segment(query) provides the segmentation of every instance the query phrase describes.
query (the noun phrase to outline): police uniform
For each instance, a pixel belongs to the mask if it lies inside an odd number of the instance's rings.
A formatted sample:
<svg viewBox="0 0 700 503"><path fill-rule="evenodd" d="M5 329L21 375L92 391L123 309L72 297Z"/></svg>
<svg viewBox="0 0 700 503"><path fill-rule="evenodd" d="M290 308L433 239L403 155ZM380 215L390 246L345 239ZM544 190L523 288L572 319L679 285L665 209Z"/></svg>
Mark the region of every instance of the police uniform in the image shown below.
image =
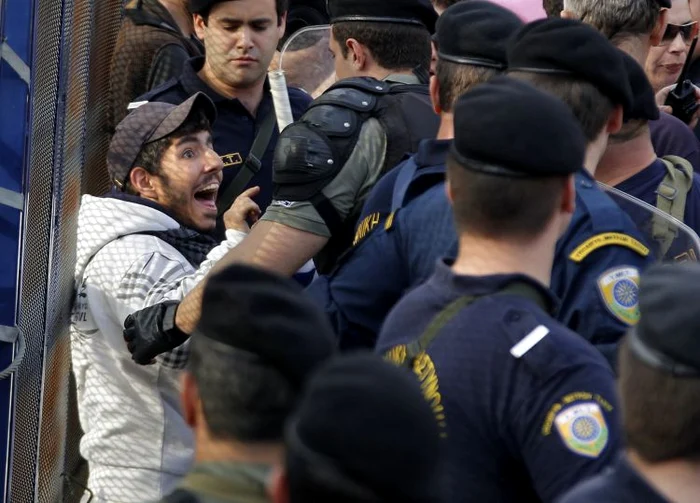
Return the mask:
<svg viewBox="0 0 700 503"><path fill-rule="evenodd" d="M623 366L620 389L622 405L629 408L622 414L632 419L624 421L626 425L634 425L635 433L630 432L628 452L606 471L574 488L560 499L560 503L581 503L594 501L624 503L667 503L674 500L672 492L666 498L653 480L645 476L644 467L669 463L696 465L697 444L690 438L687 447L678 442L678 432L670 430L682 424L693 424L693 412L687 410L684 418L681 402L674 402L679 396L690 396L688 389L694 389L700 376L700 345L697 335L700 325L698 311L686 301L697 296L700 283L700 267L695 261L682 264L659 265L649 269L642 277L640 292L641 320L627 337L625 359L628 365ZM658 398L661 385L665 390L674 389L675 393L667 398L666 406L675 407L677 413L668 431L664 431L657 420L648 422L636 420L634 411L649 410L658 416L660 404ZM673 446L657 461L645 458L645 454L666 445L669 438L674 438ZM666 481L666 491L680 483L657 471ZM640 366L644 366L646 375L641 381L635 379ZM643 462L640 466L631 458L632 454ZM652 385L656 389L645 389Z"/></svg>
<svg viewBox="0 0 700 503"><path fill-rule="evenodd" d="M240 171L265 118L270 114L275 114L268 82L265 82L262 100L254 117L238 99L230 99L213 90L197 73L202 70L205 60L204 56L187 60L181 76L136 99L130 106L137 106L139 102L158 101L179 104L197 92L203 92L215 103L217 110L217 120L213 130L214 149L221 157L224 163L223 180L218 195L223 194L227 187ZM264 211L272 199L272 163L275 147L279 133L276 124L262 159L260 170L251 178L246 187L260 186L260 193L253 198ZM291 107L295 120L302 115L311 101L311 97L299 89L288 88Z"/></svg>
<svg viewBox="0 0 700 503"><path fill-rule="evenodd" d="M313 102L300 121L288 127L281 136L276 151L274 171L275 191L272 204L262 218L304 231L329 238L329 242L315 258L317 269L327 272L332 269L338 256L350 245L356 220L367 193L384 173L395 166L406 151L415 151L421 139L434 137L439 121L432 109L426 82L421 80L419 71L416 75L392 74L381 80L365 77L343 79L332 86ZM328 5L332 24L345 22L383 22L431 28L436 16L432 8L420 1L331 0Z"/></svg>
<svg viewBox="0 0 700 503"><path fill-rule="evenodd" d="M449 502L485 501L512 502L552 501L579 481L598 472L615 458L620 441L613 373L600 353L550 316L557 301L547 288L523 273L469 276L453 273L450 261L442 261L430 279L403 298L387 318L379 337L377 351L388 359L413 371L421 382L425 397L431 404L445 441ZM573 115L564 104L524 83L502 76L463 95L455 106L455 139L449 154L459 166L493 176L511 177L514 185L523 177L567 176L578 170L585 152L585 140ZM519 134L523 142L512 149L503 149L497 132L508 135ZM538 150L537 160L523 157L528 147Z"/></svg>
<svg viewBox="0 0 700 503"><path fill-rule="evenodd" d="M405 291L425 281L432 273L438 259L444 256L455 257L457 245L452 215L442 184L426 190L424 184L434 182L436 168L444 169L444 154L441 160L436 158L429 177L420 178L421 168L405 193L426 193L412 201L408 197L401 208L384 219L379 220L377 210L366 210L368 217L359 224L355 247L331 276L319 278L308 290L331 316L344 344L349 346L372 345L386 313ZM576 174L576 207L571 223L557 244L550 288L561 301L556 319L599 347L613 363L616 342L638 318L635 295L639 272L654 261L644 238L632 221L608 196L601 191L588 173L582 170ZM614 83L620 80L621 65L617 51L602 65L614 68L608 74ZM388 187L381 193L373 193L367 201L376 201L374 208L387 208L393 187ZM613 296L613 291L630 284L624 280L633 282L631 296L621 305ZM586 27L583 40L601 62L605 52L598 51L595 36L592 44L586 34L598 35ZM577 63L564 46L560 56L568 58L570 64ZM561 46L561 40L548 40L548 47ZM383 179L377 187L382 188L387 185ZM400 178L399 172L394 171L394 179ZM372 229L365 237L365 229Z"/></svg>
<svg viewBox="0 0 700 503"><path fill-rule="evenodd" d="M674 156L659 156L648 166L616 184L616 188L665 212L683 222L696 233L700 232L700 176L694 172L693 167L688 160ZM677 239L677 228L663 221L646 209L620 201L621 206L630 214L637 225L647 236L657 256L682 260L692 260L696 258L696 246L683 238ZM641 66L631 57L624 55L627 70L634 97L633 107L625 116L625 121L634 120L639 123L650 122L660 117L653 90ZM642 132L648 139L652 142L649 133Z"/></svg>

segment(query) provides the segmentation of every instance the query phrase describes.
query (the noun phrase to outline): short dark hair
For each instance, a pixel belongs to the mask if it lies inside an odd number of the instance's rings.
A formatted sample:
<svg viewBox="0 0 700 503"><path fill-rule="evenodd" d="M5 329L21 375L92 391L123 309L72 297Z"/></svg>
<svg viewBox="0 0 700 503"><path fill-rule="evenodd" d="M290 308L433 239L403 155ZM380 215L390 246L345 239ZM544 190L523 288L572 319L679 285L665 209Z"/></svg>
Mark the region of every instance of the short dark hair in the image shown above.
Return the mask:
<svg viewBox="0 0 700 503"><path fill-rule="evenodd" d="M157 176L161 174L162 168L162 159L165 152L177 139L190 134L202 131L211 131L211 125L203 111L197 111L190 114L182 125L169 135L163 138L145 145L139 153L132 167L140 167L146 170L149 174ZM123 188L124 192L133 195L139 195L131 184L128 176Z"/></svg>
<svg viewBox="0 0 700 503"><path fill-rule="evenodd" d="M509 76L531 83L537 88L558 98L570 107L581 126L587 141L592 142L600 135L615 108L613 102L591 83L564 75L543 74L520 71L508 72Z"/></svg>
<svg viewBox="0 0 700 503"><path fill-rule="evenodd" d="M630 350L629 343L626 339L622 344L619 353L619 385L622 414L627 446L649 463L656 463L678 459L687 459L700 462L700 427L700 379L678 377L651 367L639 360Z"/></svg>
<svg viewBox="0 0 700 503"><path fill-rule="evenodd" d="M221 441L233 440L241 442L282 442L285 421L294 408L298 395L288 380L277 370L254 354L237 349L199 334L195 333L191 339L188 371L192 374L196 383L207 427L214 438Z"/></svg>
<svg viewBox="0 0 700 503"><path fill-rule="evenodd" d="M343 57L347 57L349 49L346 45L346 40L353 38L368 48L378 65L389 70L400 70L422 68L426 70L430 67L431 51L430 34L424 27L406 24L401 24L377 22L340 22L332 25L333 36L340 47Z"/></svg>
<svg viewBox="0 0 700 503"><path fill-rule="evenodd" d="M564 189L569 177L565 176L526 178L515 179L482 173L461 165L450 156L447 162L447 172L453 199L453 211L456 224L460 231L495 239L510 239L526 242L540 235L551 220L561 200Z"/></svg>
<svg viewBox="0 0 700 503"><path fill-rule="evenodd" d="M559 18L563 9L563 0L543 0L543 7L548 17L553 18Z"/></svg>
<svg viewBox="0 0 700 503"><path fill-rule="evenodd" d="M491 68L455 63L443 60L438 57L436 65L435 73L439 86L439 104L443 111L447 112L451 112L456 100L463 94L468 91L473 87L489 80L500 73L498 70Z"/></svg>
<svg viewBox="0 0 700 503"><path fill-rule="evenodd" d="M280 24L283 16L288 12L289 6L289 0L275 0L276 9L278 22L278 26ZM199 14L203 17L205 24L208 23L208 18L212 8L215 4L208 8L199 12Z"/></svg>

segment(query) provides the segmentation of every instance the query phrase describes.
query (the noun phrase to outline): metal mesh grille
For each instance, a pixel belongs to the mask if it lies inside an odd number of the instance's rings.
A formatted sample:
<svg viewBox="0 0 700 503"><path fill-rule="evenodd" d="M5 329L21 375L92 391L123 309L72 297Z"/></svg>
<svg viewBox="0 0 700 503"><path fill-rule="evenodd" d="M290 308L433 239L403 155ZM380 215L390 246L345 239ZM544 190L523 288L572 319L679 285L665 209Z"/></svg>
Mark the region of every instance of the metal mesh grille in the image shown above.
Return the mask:
<svg viewBox="0 0 700 503"><path fill-rule="evenodd" d="M27 346L24 363L16 377L16 395L15 424L19 426L15 430L10 487L12 501L34 501L36 456L38 441L43 370L46 285L47 281L51 219L51 199L56 117L62 11L62 3L49 0L39 2L34 25L43 27L36 31L35 51L34 73L32 77L33 108L32 113L32 139L30 157L29 186L25 227L24 256L22 262L21 307L17 321L26 334Z"/></svg>

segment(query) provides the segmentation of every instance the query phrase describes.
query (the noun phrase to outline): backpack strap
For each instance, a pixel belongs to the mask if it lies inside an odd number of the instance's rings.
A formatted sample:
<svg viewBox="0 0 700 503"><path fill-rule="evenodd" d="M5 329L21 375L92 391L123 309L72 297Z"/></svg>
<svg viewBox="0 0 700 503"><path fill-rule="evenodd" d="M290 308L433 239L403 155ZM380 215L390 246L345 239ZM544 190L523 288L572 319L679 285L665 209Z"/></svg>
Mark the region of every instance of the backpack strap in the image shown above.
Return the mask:
<svg viewBox="0 0 700 503"><path fill-rule="evenodd" d="M687 160L677 156L665 156L661 159L666 169L667 173L657 189L656 207L665 213L683 222L687 195L692 186L693 178L693 167ZM677 235L677 228L670 222L655 215L652 220L652 238L660 243L662 256L666 254Z"/></svg>
<svg viewBox="0 0 700 503"><path fill-rule="evenodd" d="M443 328L462 310L481 298L490 296L515 295L531 300L547 312L551 312L551 303L543 293L532 284L519 280L510 283L502 289L492 294L460 297L451 303L434 317L425 330L418 339L406 345L406 357L403 365L408 368L413 368L416 357L426 350L435 339Z"/></svg>

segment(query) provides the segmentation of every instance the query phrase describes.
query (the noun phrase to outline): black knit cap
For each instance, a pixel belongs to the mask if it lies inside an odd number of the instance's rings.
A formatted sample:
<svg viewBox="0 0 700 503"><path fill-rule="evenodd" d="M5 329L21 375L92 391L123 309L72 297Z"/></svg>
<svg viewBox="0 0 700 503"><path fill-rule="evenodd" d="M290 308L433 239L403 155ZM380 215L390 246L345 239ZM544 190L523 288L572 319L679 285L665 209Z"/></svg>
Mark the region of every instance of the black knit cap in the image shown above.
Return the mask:
<svg viewBox="0 0 700 503"><path fill-rule="evenodd" d="M465 168L489 174L513 177L551 176L573 174L583 167L586 145L586 141L579 123L568 106L558 99L535 88L529 84L506 76L498 76L486 83L477 86L460 97L454 107L454 125L455 135L450 152L450 157Z"/></svg>
<svg viewBox="0 0 700 503"><path fill-rule="evenodd" d="M410 24L425 27L432 34L435 30L435 24L437 20L437 14L427 0L328 0L328 9L331 24L350 21L355 22L381 22L401 24Z"/></svg>
<svg viewBox="0 0 700 503"><path fill-rule="evenodd" d="M632 107L632 95L628 80L620 77L625 75L625 68L621 53L609 40L593 28L577 20L551 18L528 23L513 37L508 48L508 71L519 71L567 76L593 84L597 88L616 105L622 105L626 111Z"/></svg>
<svg viewBox="0 0 700 503"><path fill-rule="evenodd" d="M659 110L656 101L654 92L643 68L629 55L621 51L633 98L633 103L631 109L625 111L624 120L657 120L659 117Z"/></svg>
<svg viewBox="0 0 700 503"><path fill-rule="evenodd" d="M364 495L358 501L393 501L407 503L424 503L441 501L438 479L440 473L440 442L437 420L421 391L418 381L412 373L388 363L376 355L365 353L338 357L324 364L309 381L296 413L289 422L285 436L290 487L296 485L291 479L295 473L306 472L306 478L321 477L319 484L327 483L353 488L354 493Z"/></svg>
<svg viewBox="0 0 700 503"><path fill-rule="evenodd" d="M210 277L205 286L202 303L202 315L195 331L195 337L206 337L235 348L254 354L287 377L292 385L299 388L313 369L332 355L337 347L334 333L327 318L306 295L300 285L294 281L254 267L235 264Z"/></svg>
<svg viewBox="0 0 700 503"><path fill-rule="evenodd" d="M523 26L522 21L511 11L488 1L475 0L451 5L439 18L437 24L436 42L438 49L438 57L443 60L456 63L500 69L504 69L506 65L506 50L507 42L513 34Z"/></svg>
<svg viewBox="0 0 700 503"><path fill-rule="evenodd" d="M640 321L631 331L628 337L630 349L638 359L655 368L674 375L700 378L700 311L694 303L700 295L700 265L696 262L688 262L680 264L651 266L641 277L639 292Z"/></svg>
<svg viewBox="0 0 700 503"><path fill-rule="evenodd" d="M671 2L671 0L656 0L656 2L659 6L661 8L668 8L670 9L672 5Z"/></svg>

